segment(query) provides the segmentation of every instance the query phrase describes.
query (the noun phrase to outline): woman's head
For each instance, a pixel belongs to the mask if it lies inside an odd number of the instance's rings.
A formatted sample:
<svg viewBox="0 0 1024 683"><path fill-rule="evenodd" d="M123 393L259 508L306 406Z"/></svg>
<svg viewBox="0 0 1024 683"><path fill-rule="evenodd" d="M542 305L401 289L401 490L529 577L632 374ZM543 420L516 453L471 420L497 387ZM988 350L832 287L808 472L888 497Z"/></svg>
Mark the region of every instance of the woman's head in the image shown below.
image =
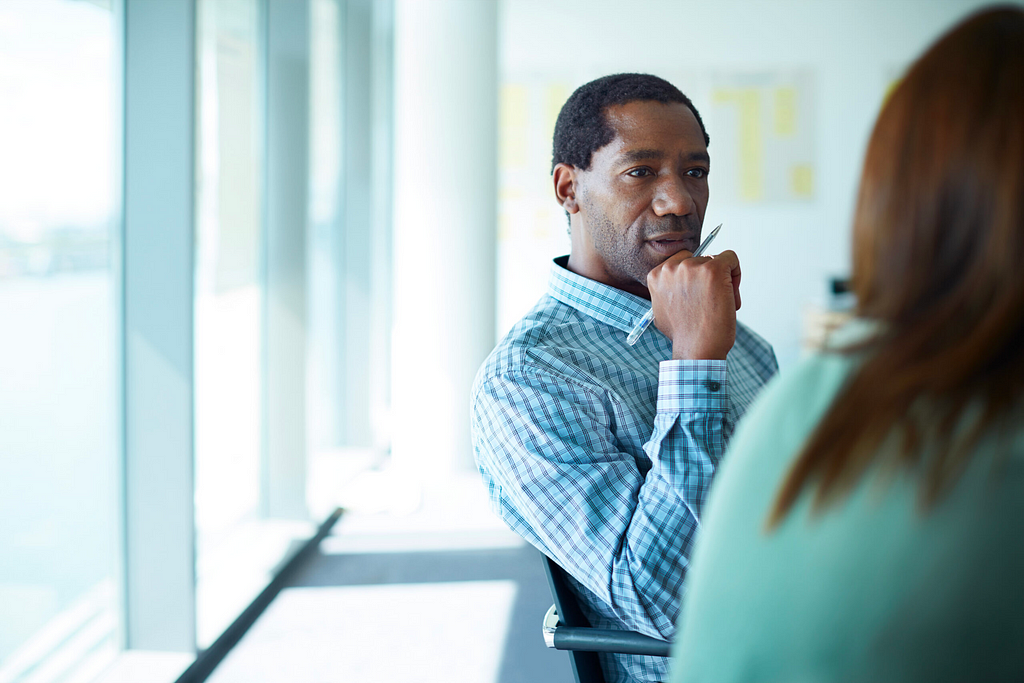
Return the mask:
<svg viewBox="0 0 1024 683"><path fill-rule="evenodd" d="M882 454L882 442L901 444L891 456L921 474L923 500L929 504L956 480L980 435L1008 421L1024 400L1024 10L1000 7L973 15L938 40L911 68L883 108L868 145L854 225L854 286L860 315L880 321L879 334L859 348L866 358L844 387L794 463L771 512L769 526L779 523L807 484L817 483L815 501L819 506L848 491Z"/></svg>
<svg viewBox="0 0 1024 683"><path fill-rule="evenodd" d="M912 323L940 308L976 322L1000 312L1009 300L1024 304L1024 277L1019 277L1024 258L1024 10L996 9L974 15L945 35L916 62L893 93L879 117L868 148L854 227L854 284L863 314L895 324Z"/></svg>

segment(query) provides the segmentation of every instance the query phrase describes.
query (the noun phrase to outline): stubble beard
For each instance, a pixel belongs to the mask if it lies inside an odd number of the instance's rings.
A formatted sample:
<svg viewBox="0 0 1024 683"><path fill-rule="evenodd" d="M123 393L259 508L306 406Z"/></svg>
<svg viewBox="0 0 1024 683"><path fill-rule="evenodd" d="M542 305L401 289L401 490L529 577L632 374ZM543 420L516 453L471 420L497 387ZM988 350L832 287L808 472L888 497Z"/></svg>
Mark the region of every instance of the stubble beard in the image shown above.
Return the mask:
<svg viewBox="0 0 1024 683"><path fill-rule="evenodd" d="M645 249L646 239L668 232L692 232L700 236L700 226L695 216L667 216L657 225L645 224L636 228L625 228L616 225L604 214L591 221L591 234L595 251L602 256L609 274L622 282L638 283L646 288L647 276L650 271L669 257L652 254Z"/></svg>

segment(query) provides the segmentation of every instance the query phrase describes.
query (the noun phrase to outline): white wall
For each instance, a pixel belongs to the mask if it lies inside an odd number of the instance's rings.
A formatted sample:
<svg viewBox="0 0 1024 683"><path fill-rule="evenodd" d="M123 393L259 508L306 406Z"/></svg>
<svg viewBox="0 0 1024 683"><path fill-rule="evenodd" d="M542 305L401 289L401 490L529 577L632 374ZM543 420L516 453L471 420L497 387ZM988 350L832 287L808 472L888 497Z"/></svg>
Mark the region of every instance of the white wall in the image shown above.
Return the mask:
<svg viewBox="0 0 1024 683"><path fill-rule="evenodd" d="M812 76L815 188L811 200L743 203L716 202L715 179L724 161L715 157L729 131L716 130L704 114L711 138L711 197L704 225L725 224L714 249L734 249L740 256L744 271L742 319L774 344L783 369L800 355L801 315L806 304L824 301L827 277L849 273L849 230L863 151L877 112L891 81L939 35L968 12L986 4L975 0L722 0L711 2L656 0L627 4L617 0L502 0L500 64L504 84L528 81L566 84L570 90L595 77L614 72L639 71L665 76L691 97L702 114L708 109L708 73L809 70ZM510 201L525 201L507 188L516 182L515 173L503 172L503 217L499 247L499 336L543 293L550 257L569 251L564 220L550 192L550 142L534 143L523 173L531 174L529 202L537 202L533 212L507 210Z"/></svg>

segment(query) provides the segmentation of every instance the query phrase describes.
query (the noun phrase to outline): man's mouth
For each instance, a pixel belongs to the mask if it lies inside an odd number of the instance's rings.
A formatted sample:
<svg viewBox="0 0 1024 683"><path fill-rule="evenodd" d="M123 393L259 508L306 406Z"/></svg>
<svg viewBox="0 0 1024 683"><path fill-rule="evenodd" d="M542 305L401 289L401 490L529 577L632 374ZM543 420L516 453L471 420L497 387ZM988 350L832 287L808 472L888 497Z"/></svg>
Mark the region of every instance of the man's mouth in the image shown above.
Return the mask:
<svg viewBox="0 0 1024 683"><path fill-rule="evenodd" d="M655 252L666 256L670 256L682 250L687 249L691 251L693 250L692 240L682 237L669 236L665 238L649 240L647 242Z"/></svg>

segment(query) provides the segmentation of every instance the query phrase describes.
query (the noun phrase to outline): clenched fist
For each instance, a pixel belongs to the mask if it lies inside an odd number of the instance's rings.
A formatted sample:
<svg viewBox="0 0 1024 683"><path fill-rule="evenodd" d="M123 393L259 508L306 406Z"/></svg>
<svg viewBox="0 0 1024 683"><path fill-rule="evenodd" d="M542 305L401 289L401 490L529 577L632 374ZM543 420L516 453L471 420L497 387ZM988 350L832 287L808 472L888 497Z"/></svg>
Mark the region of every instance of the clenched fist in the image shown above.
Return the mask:
<svg viewBox="0 0 1024 683"><path fill-rule="evenodd" d="M694 257L686 250L677 253L650 271L647 277L647 285L650 292L655 326L673 342L673 359L695 359L724 360L735 342L736 328L736 313L741 304L739 289L741 274L738 257L731 249L713 257Z"/></svg>

